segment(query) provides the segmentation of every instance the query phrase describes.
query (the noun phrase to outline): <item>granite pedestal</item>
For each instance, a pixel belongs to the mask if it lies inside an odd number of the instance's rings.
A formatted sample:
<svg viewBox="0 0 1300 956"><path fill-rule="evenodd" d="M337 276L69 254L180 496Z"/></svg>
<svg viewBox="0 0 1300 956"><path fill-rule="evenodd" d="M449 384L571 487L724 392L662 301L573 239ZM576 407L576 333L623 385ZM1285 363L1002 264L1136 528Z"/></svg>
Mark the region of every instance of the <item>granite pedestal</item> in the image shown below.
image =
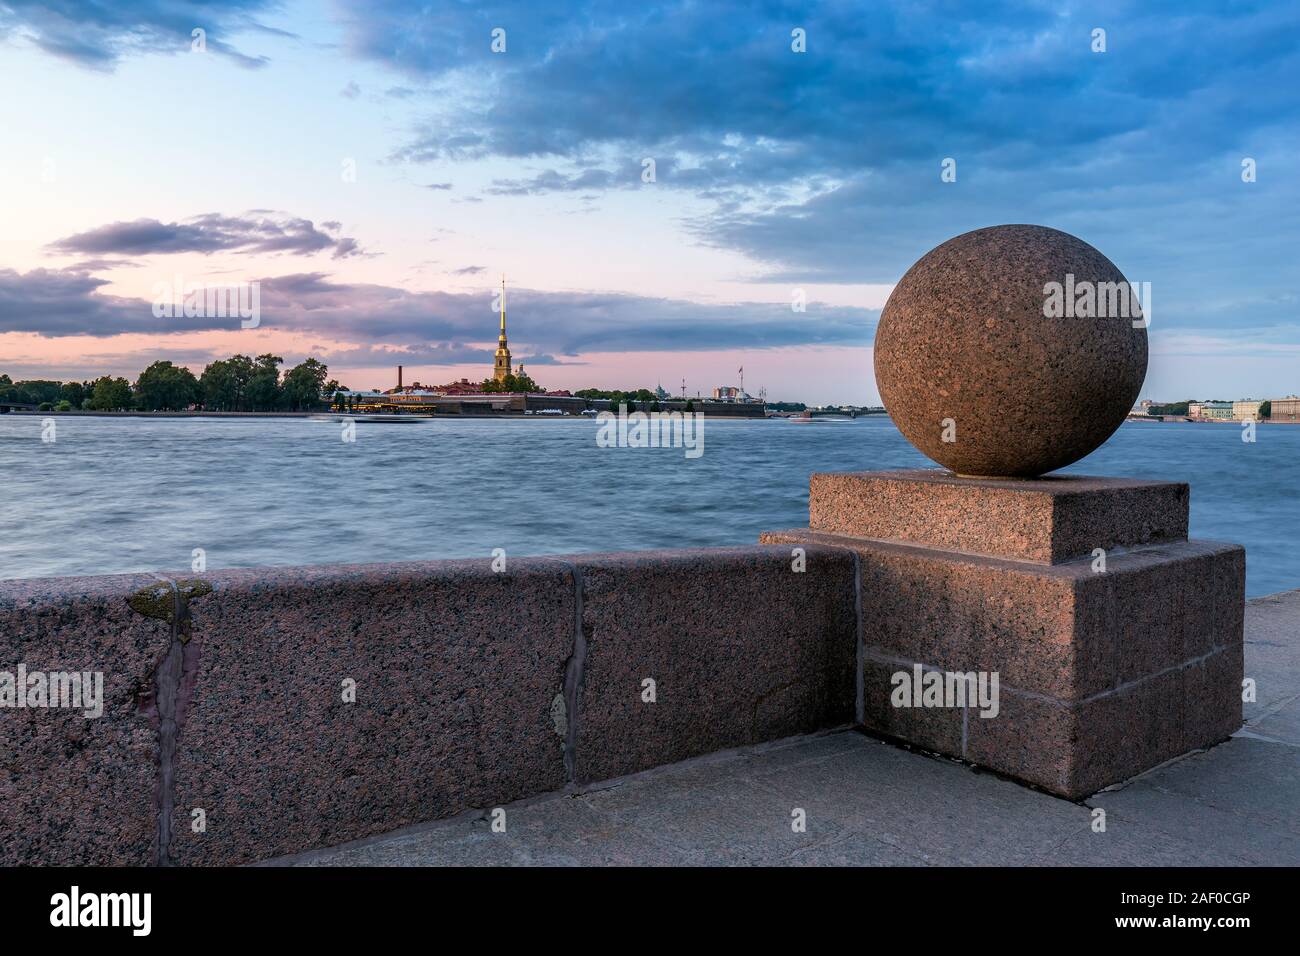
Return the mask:
<svg viewBox="0 0 1300 956"><path fill-rule="evenodd" d="M876 733L982 765L1074 800L1187 752L1221 742L1240 727L1245 551L1237 545L1187 540L1188 490L1186 484L1058 475L1032 480L962 479L940 470L813 475L808 529L764 533L763 543L835 545L857 553L860 627L858 721ZM917 664L923 673L998 675L997 714L977 703L900 706L900 674L914 675Z"/></svg>

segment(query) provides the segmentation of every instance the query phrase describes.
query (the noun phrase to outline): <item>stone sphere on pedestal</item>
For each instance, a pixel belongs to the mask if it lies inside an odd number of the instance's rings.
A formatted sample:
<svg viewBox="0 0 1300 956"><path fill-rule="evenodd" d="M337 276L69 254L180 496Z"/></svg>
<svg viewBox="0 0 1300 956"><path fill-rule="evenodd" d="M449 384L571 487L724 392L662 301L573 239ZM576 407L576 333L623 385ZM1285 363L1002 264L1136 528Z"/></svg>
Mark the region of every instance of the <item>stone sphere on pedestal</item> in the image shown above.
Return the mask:
<svg viewBox="0 0 1300 956"><path fill-rule="evenodd" d="M903 276L884 307L875 338L874 363L878 388L886 409L903 435L923 453L960 476L1034 477L1068 465L1096 449L1121 425L1139 395L1148 362L1147 334L1140 307L1121 271L1094 247L1067 233L1035 225L1005 225L975 230L948 240L926 254Z"/></svg>

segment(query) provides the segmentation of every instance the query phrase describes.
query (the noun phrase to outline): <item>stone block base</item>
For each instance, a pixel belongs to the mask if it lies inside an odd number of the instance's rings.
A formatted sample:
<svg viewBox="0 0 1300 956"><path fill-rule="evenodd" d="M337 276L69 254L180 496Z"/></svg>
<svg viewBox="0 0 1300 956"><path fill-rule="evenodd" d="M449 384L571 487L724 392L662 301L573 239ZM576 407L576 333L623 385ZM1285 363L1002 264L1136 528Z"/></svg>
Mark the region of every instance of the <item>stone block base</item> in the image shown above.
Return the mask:
<svg viewBox="0 0 1300 956"><path fill-rule="evenodd" d="M1195 541L1175 541L1111 553L1102 572L1090 558L1052 564L804 530L765 532L762 542L841 547L857 554L860 620L858 721L870 731L978 764L1076 800L1188 751L1220 742L1240 727L1245 553L1239 546ZM984 675L987 690L997 676L996 710L953 695L930 703L909 692L919 668L923 688L929 672Z"/></svg>
<svg viewBox="0 0 1300 956"><path fill-rule="evenodd" d="M1072 475L1054 475L1033 479L966 479L938 469L914 469L898 471L813 474L810 483L810 530L883 540L1052 564L1064 562L1098 548L1132 547L1167 541L1187 540L1190 488L1184 483Z"/></svg>

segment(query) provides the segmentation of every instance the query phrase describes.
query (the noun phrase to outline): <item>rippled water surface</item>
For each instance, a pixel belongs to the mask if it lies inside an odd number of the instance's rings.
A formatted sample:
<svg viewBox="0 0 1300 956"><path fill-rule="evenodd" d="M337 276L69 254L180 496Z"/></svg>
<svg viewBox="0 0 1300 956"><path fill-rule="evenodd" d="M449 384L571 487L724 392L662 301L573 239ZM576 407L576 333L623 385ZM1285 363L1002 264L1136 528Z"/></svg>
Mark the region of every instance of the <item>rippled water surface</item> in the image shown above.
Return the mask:
<svg viewBox="0 0 1300 956"><path fill-rule="evenodd" d="M55 443L41 442L41 417L0 415L0 578L187 568L195 547L206 549L208 568L484 556L499 546L516 555L753 543L760 531L806 525L808 477L811 472L929 466L887 419L876 417L849 422L707 421L703 456L688 461L681 449L609 449L596 446L597 423L576 419L357 423L355 444L341 442L339 423L301 419L245 420L59 417ZM1249 595L1300 587L1299 426L1260 426L1255 444L1244 444L1237 425L1128 423L1104 446L1069 471L1186 481L1192 485L1191 518L1193 536L1242 543L1247 547Z"/></svg>

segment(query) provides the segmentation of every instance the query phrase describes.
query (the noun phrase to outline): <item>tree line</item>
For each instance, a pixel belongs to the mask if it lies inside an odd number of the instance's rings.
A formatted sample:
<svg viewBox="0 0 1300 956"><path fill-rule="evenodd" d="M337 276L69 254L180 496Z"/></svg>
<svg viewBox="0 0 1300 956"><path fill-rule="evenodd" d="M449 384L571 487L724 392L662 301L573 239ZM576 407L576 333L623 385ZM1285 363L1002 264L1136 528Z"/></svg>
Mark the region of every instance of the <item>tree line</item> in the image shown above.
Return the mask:
<svg viewBox="0 0 1300 956"><path fill-rule="evenodd" d="M142 371L133 385L125 378L105 375L91 381L63 382L48 380L13 381L7 374L0 374L0 401L35 405L42 410L62 411L83 410L117 411L134 410L157 411L178 411L196 408L212 411L309 411L329 402L338 391L347 389L334 380L327 381L328 366L312 357L280 374L283 358L267 353L254 358L241 354L209 363L198 378L187 368L165 361L155 362Z"/></svg>
<svg viewBox="0 0 1300 956"><path fill-rule="evenodd" d="M616 410L621 406L626 406L629 412L637 411L652 412L662 411L664 407L663 402L680 401L666 393L661 403L658 393L645 388L630 390L608 390L589 388L574 392L575 396L587 399L601 399L610 401L610 408ZM695 399L686 399L684 408L688 414L695 410Z"/></svg>

